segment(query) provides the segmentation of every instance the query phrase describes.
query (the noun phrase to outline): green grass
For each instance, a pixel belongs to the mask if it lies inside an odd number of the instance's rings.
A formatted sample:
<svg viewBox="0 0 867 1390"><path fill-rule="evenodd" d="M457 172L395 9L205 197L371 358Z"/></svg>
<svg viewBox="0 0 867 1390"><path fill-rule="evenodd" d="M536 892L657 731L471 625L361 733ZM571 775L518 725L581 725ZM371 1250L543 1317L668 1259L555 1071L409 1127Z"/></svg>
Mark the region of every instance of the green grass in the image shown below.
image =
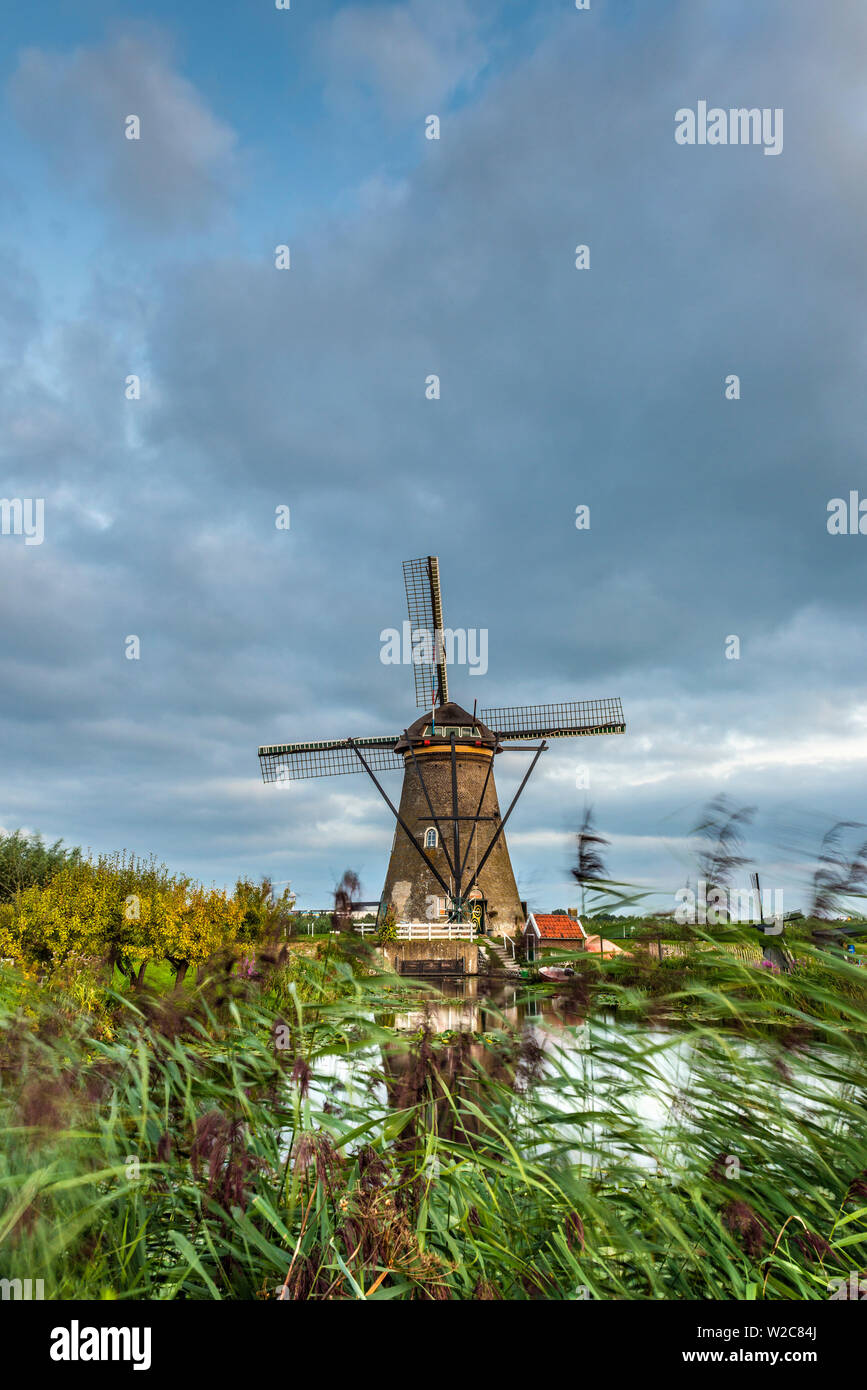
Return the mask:
<svg viewBox="0 0 867 1390"><path fill-rule="evenodd" d="M157 993L167 993L175 988L176 980L176 973L174 969L166 960L149 962L146 970L145 981L147 988ZM111 982L111 989L118 993L129 993L131 988L129 978L115 965ZM194 968L191 975L184 983L184 987L190 987L195 977Z"/></svg>
<svg viewBox="0 0 867 1390"><path fill-rule="evenodd" d="M598 972L599 983L636 1026L560 1028L548 1034L544 1056L504 1017L479 1048L465 1038L405 1040L383 1025L401 995L356 942L333 938L319 960L297 953L259 987L237 983L192 987L179 997L117 994L70 984L42 986L0 969L0 1277L44 1278L48 1298L270 1299L281 1286L291 1298L456 1299L571 1299L581 1294L610 1299L825 1299L832 1281L864 1267L867 1242L867 1076L862 972L820 952L802 978L761 979L743 963L720 954L700 980L671 980L667 994L647 996L615 967ZM664 1100L659 1120L642 1118L641 1101L654 1094ZM678 1029L663 1029L659 1019L676 1015Z"/></svg>

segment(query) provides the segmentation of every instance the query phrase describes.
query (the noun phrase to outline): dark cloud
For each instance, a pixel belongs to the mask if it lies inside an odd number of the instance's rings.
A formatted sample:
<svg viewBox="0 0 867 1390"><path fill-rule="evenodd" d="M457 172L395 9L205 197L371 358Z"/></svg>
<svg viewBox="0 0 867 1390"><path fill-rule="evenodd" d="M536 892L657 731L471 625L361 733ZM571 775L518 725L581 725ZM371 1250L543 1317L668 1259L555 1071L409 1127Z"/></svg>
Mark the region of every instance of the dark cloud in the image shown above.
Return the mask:
<svg viewBox="0 0 867 1390"><path fill-rule="evenodd" d="M411 167L359 170L356 210L306 218L287 273L275 270L270 236L249 234L255 253L213 242L148 264L148 277L102 265L76 319L47 314L33 285L0 307L35 345L2 382L8 491L45 487L48 538L41 549L0 538L4 742L11 748L0 820L160 854L205 878L268 870L318 899L350 864L377 895L393 830L373 790L359 776L277 790L257 785L256 743L400 729L412 716L409 673L380 664L379 631L402 621L401 558L433 551L441 556L448 623L489 629L489 675L453 674L455 697L488 705L622 694L629 736L553 748L512 825L518 880L545 907L568 888L569 835L584 808L574 769L585 762L616 875L666 887L682 881L683 842L702 802L719 790L765 809L758 842L772 864L783 817L856 815L866 747L861 537L829 537L825 504L862 483L864 331L856 287L864 278L863 104L854 53L866 21L835 9L818 31L806 0L758 18L735 5L728 28L708 6L648 7L621 29L569 14L522 60L444 116L441 142L423 142ZM61 91L83 179L108 215L139 218L142 235L229 210L234 137L157 49L137 38L67 55L25 54L11 92L20 120L50 147L45 92ZM410 110L402 65L443 102L480 64L464 11L437 37L423 7L368 7L341 14L331 29L332 82L350 81L348 34L366 34L354 58L395 118ZM674 110L698 100L785 108L785 152L675 145ZM135 84L157 144L133 183L123 147L99 142ZM121 383L140 364L144 398L127 403ZM406 40L379 54L374 35L399 30ZM724 400L727 373L741 375L742 400ZM125 635L141 636L142 661L124 659ZM591 270L574 270L576 244L591 246ZM591 505L591 530L574 529L576 504ZM275 531L274 508L292 507L291 531ZM427 374L441 376L442 399L424 399ZM741 660L724 659L727 635L740 635Z"/></svg>

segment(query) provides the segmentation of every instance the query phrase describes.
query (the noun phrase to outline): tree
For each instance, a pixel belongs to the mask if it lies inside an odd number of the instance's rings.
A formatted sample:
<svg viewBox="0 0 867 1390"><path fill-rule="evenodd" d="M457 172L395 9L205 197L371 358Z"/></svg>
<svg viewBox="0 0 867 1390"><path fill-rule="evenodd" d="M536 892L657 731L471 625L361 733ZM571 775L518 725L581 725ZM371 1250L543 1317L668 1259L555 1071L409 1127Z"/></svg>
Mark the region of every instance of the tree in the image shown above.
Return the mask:
<svg viewBox="0 0 867 1390"><path fill-rule="evenodd" d="M294 897L287 885L279 899L274 897L272 884L269 878L264 877L258 885L242 877L236 881L234 898L241 911L237 940L244 943L253 944L285 937L290 934L293 919L292 908Z"/></svg>
<svg viewBox="0 0 867 1390"><path fill-rule="evenodd" d="M123 923L123 907L118 884L106 861L79 860L59 868L43 886L35 883L18 893L15 900L13 929L16 956L23 961L45 967L60 965L71 956L87 956L105 960L119 952Z"/></svg>
<svg viewBox="0 0 867 1390"><path fill-rule="evenodd" d="M11 902L16 894L32 886L43 886L60 868L78 861L81 855L80 847L64 849L62 839L47 847L39 834L27 835L18 828L7 835L0 835L0 902Z"/></svg>
<svg viewBox="0 0 867 1390"><path fill-rule="evenodd" d="M99 858L98 868L109 875L118 912L109 949L108 965L117 965L135 989L142 985L148 964L153 960L163 958L161 942L170 900L177 881L164 864L158 863L153 855L146 859L124 853Z"/></svg>
<svg viewBox="0 0 867 1390"><path fill-rule="evenodd" d="M243 920L244 904L215 888L207 889L188 880L180 880L175 883L169 900L155 954L168 960L176 969L176 983L181 984L190 965L196 965L201 975L208 960L221 948L234 944Z"/></svg>
<svg viewBox="0 0 867 1390"><path fill-rule="evenodd" d="M24 962L51 969L76 956L98 958L110 973L116 964L135 988L142 985L149 962L168 958L182 981L190 964L201 965L221 947L233 943L244 920L244 905L219 890L206 888L170 874L164 865L124 854L68 862L43 886L33 885L16 895L11 925L2 921L4 952Z"/></svg>

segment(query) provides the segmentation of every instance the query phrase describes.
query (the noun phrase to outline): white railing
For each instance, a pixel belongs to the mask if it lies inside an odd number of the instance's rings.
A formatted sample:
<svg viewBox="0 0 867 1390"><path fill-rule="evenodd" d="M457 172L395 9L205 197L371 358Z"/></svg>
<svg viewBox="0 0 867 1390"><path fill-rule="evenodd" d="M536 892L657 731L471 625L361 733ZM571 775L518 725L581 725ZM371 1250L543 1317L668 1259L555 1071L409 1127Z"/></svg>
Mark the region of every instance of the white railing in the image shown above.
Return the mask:
<svg viewBox="0 0 867 1390"><path fill-rule="evenodd" d="M399 923L397 927L397 940L473 940L476 933L474 925L470 923ZM373 926L366 925L354 927L363 937L367 934L375 934L378 929Z"/></svg>

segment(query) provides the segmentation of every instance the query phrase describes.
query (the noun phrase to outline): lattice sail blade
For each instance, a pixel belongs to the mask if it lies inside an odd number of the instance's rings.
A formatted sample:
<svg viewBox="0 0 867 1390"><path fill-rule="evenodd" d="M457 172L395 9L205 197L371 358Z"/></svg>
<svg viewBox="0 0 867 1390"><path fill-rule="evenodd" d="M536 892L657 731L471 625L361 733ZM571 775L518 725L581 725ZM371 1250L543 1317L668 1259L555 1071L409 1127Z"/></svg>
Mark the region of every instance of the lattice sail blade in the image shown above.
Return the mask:
<svg viewBox="0 0 867 1390"><path fill-rule="evenodd" d="M404 758L393 751L399 736L386 736L361 739L295 743L261 746L258 751L264 782L269 783L362 772L366 769L353 750L353 744L357 745L369 767L374 770L385 771L404 768Z"/></svg>
<svg viewBox="0 0 867 1390"><path fill-rule="evenodd" d="M625 733L625 725L620 698L482 710L478 714L482 722L502 739L519 741L540 738L552 738Z"/></svg>
<svg viewBox="0 0 867 1390"><path fill-rule="evenodd" d="M448 699L447 672L443 639L443 617L440 580L437 556L429 556L403 562L403 569L411 631L415 648L426 660L413 661L416 701L418 707L427 708L447 703ZM416 645L415 633L425 633L427 637Z"/></svg>
<svg viewBox="0 0 867 1390"><path fill-rule="evenodd" d="M438 557L429 557L434 623L434 632L440 635L436 643L435 654L438 685L438 704L443 705L448 702L448 689L445 647L441 635L444 631L442 601Z"/></svg>

